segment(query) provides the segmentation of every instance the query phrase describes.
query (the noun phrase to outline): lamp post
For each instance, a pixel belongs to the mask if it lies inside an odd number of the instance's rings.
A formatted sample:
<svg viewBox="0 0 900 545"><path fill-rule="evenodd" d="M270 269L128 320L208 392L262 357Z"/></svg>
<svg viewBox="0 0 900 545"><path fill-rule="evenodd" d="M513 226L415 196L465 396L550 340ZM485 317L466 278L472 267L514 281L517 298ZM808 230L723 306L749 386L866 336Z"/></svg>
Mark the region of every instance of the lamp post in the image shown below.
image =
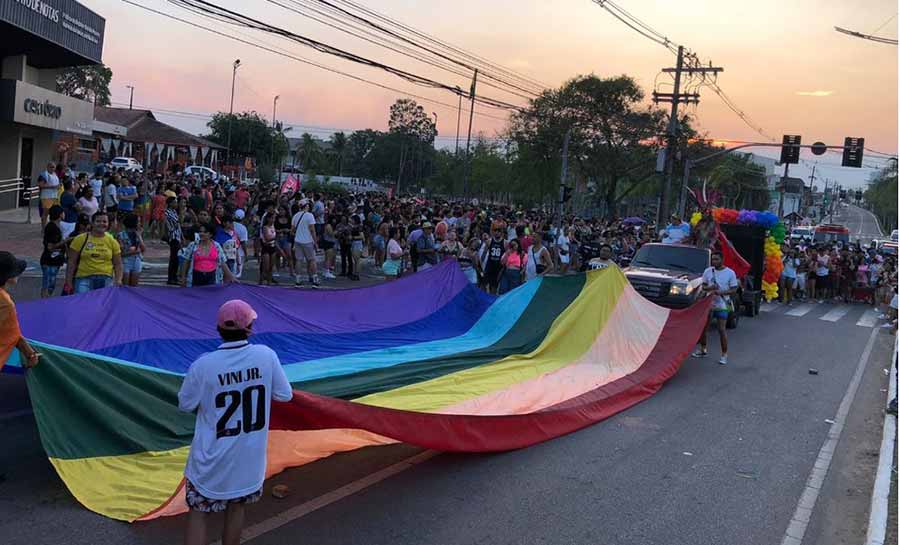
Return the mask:
<svg viewBox="0 0 900 545"><path fill-rule="evenodd" d="M133 109L134 86L130 85L126 85L126 88L130 89L130 91L129 110Z"/></svg>
<svg viewBox="0 0 900 545"><path fill-rule="evenodd" d="M270 156L272 163L273 168L274 166L274 154L275 140L277 136L276 111L277 106L277 102L279 99L279 95L274 96L273 104L272 127L273 128L272 143L271 147Z"/></svg>
<svg viewBox="0 0 900 545"><path fill-rule="evenodd" d="M227 158L226 162L230 164L231 156L231 140L232 128L233 114L234 96L236 75L236 71L241 64L240 59L236 59L233 63L233 73L230 104L228 128L227 143Z"/></svg>

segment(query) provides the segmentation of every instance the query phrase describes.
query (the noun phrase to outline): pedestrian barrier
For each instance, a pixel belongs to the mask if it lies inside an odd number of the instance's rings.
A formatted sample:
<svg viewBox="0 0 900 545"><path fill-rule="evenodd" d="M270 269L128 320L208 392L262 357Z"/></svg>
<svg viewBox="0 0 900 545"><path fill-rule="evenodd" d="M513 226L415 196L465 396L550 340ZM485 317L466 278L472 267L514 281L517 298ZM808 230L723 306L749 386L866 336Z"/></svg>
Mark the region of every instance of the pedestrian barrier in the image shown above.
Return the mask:
<svg viewBox="0 0 900 545"><path fill-rule="evenodd" d="M37 198L40 188L31 185L31 181L30 177L23 177L19 178L15 178L0 180L0 194L13 193L18 193L18 197L16 200L16 208L23 206L27 206L27 217L24 223L31 223L32 200Z"/></svg>

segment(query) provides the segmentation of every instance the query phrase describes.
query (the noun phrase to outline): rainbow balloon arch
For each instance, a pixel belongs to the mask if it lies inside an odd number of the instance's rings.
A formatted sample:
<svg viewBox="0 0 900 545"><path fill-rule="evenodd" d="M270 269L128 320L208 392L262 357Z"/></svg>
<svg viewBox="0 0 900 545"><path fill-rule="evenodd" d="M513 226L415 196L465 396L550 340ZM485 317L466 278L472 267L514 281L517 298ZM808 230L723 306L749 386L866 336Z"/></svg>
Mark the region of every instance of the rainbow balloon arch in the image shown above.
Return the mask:
<svg viewBox="0 0 900 545"><path fill-rule="evenodd" d="M762 227L768 231L764 246L765 263L762 281L762 289L764 297L768 302L778 298L778 282L783 271L783 265L781 247L786 235L786 228L776 214L768 211L738 210L726 208L712 208L712 217L718 224L736 224ZM703 217L702 212L694 212L691 217L690 225L696 225Z"/></svg>

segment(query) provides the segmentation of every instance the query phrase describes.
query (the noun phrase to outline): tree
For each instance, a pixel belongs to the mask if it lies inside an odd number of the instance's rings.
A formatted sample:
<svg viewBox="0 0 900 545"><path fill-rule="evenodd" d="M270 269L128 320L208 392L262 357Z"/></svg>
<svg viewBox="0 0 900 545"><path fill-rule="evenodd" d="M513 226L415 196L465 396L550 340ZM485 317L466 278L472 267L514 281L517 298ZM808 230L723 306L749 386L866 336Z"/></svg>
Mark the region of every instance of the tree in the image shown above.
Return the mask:
<svg viewBox="0 0 900 545"><path fill-rule="evenodd" d="M228 145L229 140L228 136L230 131L230 150L231 164L242 164L244 157L250 157L256 160L258 166L265 172L274 172L288 152L288 144L278 127L274 127L263 117L254 110L235 114L230 114L223 112L217 112L207 125L211 131L205 137L212 141L224 146Z"/></svg>
<svg viewBox="0 0 900 545"><path fill-rule="evenodd" d="M369 129L354 131L347 140L346 162L349 168L348 172L350 176L357 177L372 178L371 171L369 164L369 157L375 146L381 134L377 131Z"/></svg>
<svg viewBox="0 0 900 545"><path fill-rule="evenodd" d="M396 101L390 108L388 127L388 136L382 140L392 148L398 146L398 157L397 180L398 188L405 172L409 172L412 177L413 184L417 184L425 172L433 171L434 140L437 134L434 122L424 109L413 100L404 98Z"/></svg>
<svg viewBox="0 0 900 545"><path fill-rule="evenodd" d="M301 134L301 141L298 147L298 155L301 159L301 164L304 171L316 170L319 169L322 157L322 151L317 141L308 133Z"/></svg>
<svg viewBox="0 0 900 545"><path fill-rule="evenodd" d="M343 176L343 165L347 150L348 145L347 138L344 132L337 132L332 135L330 140L331 148L331 156L335 159L337 168L336 169L338 176Z"/></svg>
<svg viewBox="0 0 900 545"><path fill-rule="evenodd" d="M109 87L112 77L112 70L104 64L66 67L56 78L57 91L65 95L92 102L96 105L107 106L111 104Z"/></svg>
<svg viewBox="0 0 900 545"><path fill-rule="evenodd" d="M753 163L749 154L736 154L732 153L725 155L711 170L706 188L718 191L723 199L722 206L739 209L741 208L761 210L765 210L769 204L770 197L764 168Z"/></svg>
<svg viewBox="0 0 900 545"><path fill-rule="evenodd" d="M878 218L886 233L898 226L898 204L897 200L898 190L898 161L894 159L889 161L885 167L873 175L864 194L864 198L867 204Z"/></svg>
<svg viewBox="0 0 900 545"><path fill-rule="evenodd" d="M617 203L649 177L654 175L655 159L665 125L665 116L662 111L641 106L644 96L643 91L632 78L624 75L611 78L602 78L591 75L575 77L558 89L545 91L530 103L529 108L514 115L510 125L510 132L526 158L533 163L540 163L544 176L549 175L558 162L566 132L570 131L569 158L573 173L594 180L600 198L609 210L614 210Z"/></svg>

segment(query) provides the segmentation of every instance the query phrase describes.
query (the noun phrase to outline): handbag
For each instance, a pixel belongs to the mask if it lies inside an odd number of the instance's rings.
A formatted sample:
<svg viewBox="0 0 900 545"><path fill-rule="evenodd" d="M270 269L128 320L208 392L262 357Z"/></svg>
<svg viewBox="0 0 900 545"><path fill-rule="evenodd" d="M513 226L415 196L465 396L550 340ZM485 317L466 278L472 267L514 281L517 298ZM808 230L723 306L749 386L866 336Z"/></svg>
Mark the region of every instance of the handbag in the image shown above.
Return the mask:
<svg viewBox="0 0 900 545"><path fill-rule="evenodd" d="M83 233L85 234L85 238L84 242L76 255L76 258L73 270L72 277L74 283L80 264L81 256L88 242L90 235L90 231ZM70 285L67 283L63 285L62 295L65 296L74 294L74 286Z"/></svg>

